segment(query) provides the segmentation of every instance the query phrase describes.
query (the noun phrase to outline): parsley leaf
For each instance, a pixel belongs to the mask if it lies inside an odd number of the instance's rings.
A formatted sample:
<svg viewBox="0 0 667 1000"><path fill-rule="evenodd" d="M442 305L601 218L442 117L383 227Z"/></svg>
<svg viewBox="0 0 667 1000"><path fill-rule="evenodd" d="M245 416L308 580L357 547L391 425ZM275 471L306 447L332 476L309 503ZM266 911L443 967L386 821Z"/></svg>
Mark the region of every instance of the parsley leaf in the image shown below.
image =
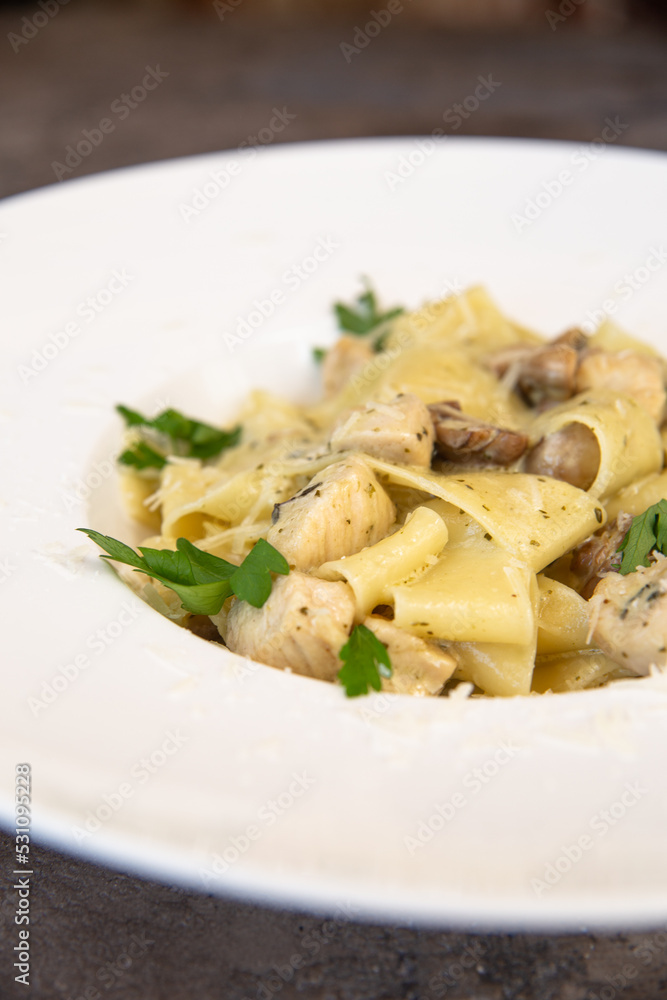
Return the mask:
<svg viewBox="0 0 667 1000"><path fill-rule="evenodd" d="M638 566L650 566L649 556L654 549L667 555L667 500L663 499L650 507L642 514L634 517L629 530L617 550L624 553L619 571L623 576L636 570Z"/></svg>
<svg viewBox="0 0 667 1000"><path fill-rule="evenodd" d="M289 574L289 566L283 556L264 539L260 539L239 566L199 549L185 538L178 538L176 551L139 547L140 555L123 543L92 529L79 528L107 553L103 558L121 562L158 580L178 594L185 609L193 614L213 615L219 612L225 600L233 594L255 607L261 607L269 597L272 586L271 573Z"/></svg>
<svg viewBox="0 0 667 1000"><path fill-rule="evenodd" d="M656 505L659 509L656 521L656 547L662 554L667 554L667 503L663 500Z"/></svg>
<svg viewBox="0 0 667 1000"><path fill-rule="evenodd" d="M118 459L122 463L139 469L153 467L162 468L166 462L166 454L203 459L215 457L224 450L239 443L242 427L237 426L228 432L188 417L173 409L167 409L151 420L138 412L119 404L115 409L123 418L128 427L145 428L169 438L169 446L161 452L153 448L144 441L140 441L122 454Z"/></svg>
<svg viewBox="0 0 667 1000"><path fill-rule="evenodd" d="M379 311L376 295L367 284L366 291L359 296L353 306L338 302L334 304L334 308L340 329L356 335L364 335L369 333L377 327L388 322L405 311L400 306L383 313Z"/></svg>
<svg viewBox="0 0 667 1000"><path fill-rule="evenodd" d="M390 677L392 673L390 658L386 647L369 628L360 624L353 629L348 642L340 649L339 657L345 664L338 674L338 678L344 686L348 697L354 697L368 693L369 686L378 691L381 689L381 676Z"/></svg>
<svg viewBox="0 0 667 1000"><path fill-rule="evenodd" d="M128 427L145 425L151 423L138 412L119 404L116 406L116 410L123 418Z"/></svg>
<svg viewBox="0 0 667 1000"><path fill-rule="evenodd" d="M242 600L246 601L254 607L262 607L270 595L272 585L271 572L285 575L289 573L289 566L284 557L270 543L260 538L253 548L245 558L241 566L230 580L235 594Z"/></svg>
<svg viewBox="0 0 667 1000"><path fill-rule="evenodd" d="M122 452L118 457L118 463L133 467L139 470L150 468L162 469L166 464L166 459L164 455L143 441L138 441L130 448Z"/></svg>
<svg viewBox="0 0 667 1000"><path fill-rule="evenodd" d="M315 363L320 364L323 362L328 352L327 349L319 347L314 347L312 350L312 356Z"/></svg>
<svg viewBox="0 0 667 1000"><path fill-rule="evenodd" d="M144 564L140 556L137 555L132 548L121 542L91 529L80 528L78 530L85 533L109 554L109 557L143 571Z"/></svg>

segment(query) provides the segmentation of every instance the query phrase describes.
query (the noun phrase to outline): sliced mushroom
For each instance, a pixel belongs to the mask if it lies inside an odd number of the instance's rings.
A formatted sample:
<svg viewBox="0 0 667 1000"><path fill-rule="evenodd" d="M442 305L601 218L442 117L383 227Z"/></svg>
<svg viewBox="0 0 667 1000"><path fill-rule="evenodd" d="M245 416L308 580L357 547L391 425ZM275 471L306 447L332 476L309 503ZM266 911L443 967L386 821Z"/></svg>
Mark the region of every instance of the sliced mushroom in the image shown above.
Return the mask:
<svg viewBox="0 0 667 1000"><path fill-rule="evenodd" d="M598 583L607 573L618 570L623 554L617 551L633 520L633 515L622 512L573 551L570 569L576 581L576 590L587 600L591 597Z"/></svg>
<svg viewBox="0 0 667 1000"><path fill-rule="evenodd" d="M588 490L595 480L598 472L601 458L600 448L594 433L586 426L576 421L543 438L527 455L524 464L524 470L530 473L549 476L569 483L583 490Z"/></svg>
<svg viewBox="0 0 667 1000"><path fill-rule="evenodd" d="M576 328L569 330L544 346L534 347L523 345L508 348L491 355L486 362L499 378L505 377L530 405L537 406L564 401L576 393L576 379L581 353L587 345L586 335Z"/></svg>
<svg viewBox="0 0 667 1000"><path fill-rule="evenodd" d="M528 438L525 434L505 428L495 426L463 413L457 401L445 401L428 405L435 433L436 450L444 458L452 462L472 464L486 463L506 466L517 460L524 452L528 445Z"/></svg>

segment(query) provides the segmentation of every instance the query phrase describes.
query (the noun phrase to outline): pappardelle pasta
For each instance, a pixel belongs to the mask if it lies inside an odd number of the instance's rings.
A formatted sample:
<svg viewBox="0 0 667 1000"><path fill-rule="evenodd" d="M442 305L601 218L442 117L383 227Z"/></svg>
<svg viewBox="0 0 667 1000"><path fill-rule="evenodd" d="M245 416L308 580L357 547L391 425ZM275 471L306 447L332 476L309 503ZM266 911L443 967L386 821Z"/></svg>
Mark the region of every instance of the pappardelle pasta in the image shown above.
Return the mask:
<svg viewBox="0 0 667 1000"><path fill-rule="evenodd" d="M665 362L652 350L607 321L590 337L573 328L549 342L505 317L480 287L414 311L379 313L371 291L360 297L357 311L337 306L346 333L322 357L322 401L305 408L260 390L251 394L231 431L217 429L169 411L152 420L120 407L128 427L120 479L125 506L151 532L138 557L98 541L112 557L134 567L124 575L149 603L179 624L258 662L346 686L348 695L374 688L415 695L444 695L463 682L473 694L504 696L580 690L666 666L667 662L667 491L664 456ZM211 605L216 566L223 575Z"/></svg>

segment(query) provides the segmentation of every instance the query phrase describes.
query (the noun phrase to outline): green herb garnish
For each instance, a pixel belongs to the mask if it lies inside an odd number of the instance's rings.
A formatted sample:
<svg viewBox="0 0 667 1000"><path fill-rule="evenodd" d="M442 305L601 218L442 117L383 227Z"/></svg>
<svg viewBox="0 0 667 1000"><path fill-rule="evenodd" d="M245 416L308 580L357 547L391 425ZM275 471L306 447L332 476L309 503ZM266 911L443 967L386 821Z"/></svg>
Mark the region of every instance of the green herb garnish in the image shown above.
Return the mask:
<svg viewBox="0 0 667 1000"><path fill-rule="evenodd" d="M140 471L149 468L153 468L162 469L166 464L166 457L160 452L153 448L144 441L138 441L130 448L122 452L118 457L118 463L133 467Z"/></svg>
<svg viewBox="0 0 667 1000"><path fill-rule="evenodd" d="M199 549L185 538L179 538L176 543L177 551L138 547L140 555L127 545L92 529L79 528L109 555L100 558L114 560L130 566L156 579L177 593L185 609L193 614L213 615L219 612L225 600L233 594L255 607L262 607L271 593L272 585L271 573L289 574L289 566L284 557L264 539L260 539L239 566Z"/></svg>
<svg viewBox="0 0 667 1000"><path fill-rule="evenodd" d="M623 576L636 570L638 566L650 566L649 556L652 551L657 551L667 556L667 500L663 499L650 507L642 514L635 517L625 537L616 551L623 552L623 557L619 571Z"/></svg>
<svg viewBox="0 0 667 1000"><path fill-rule="evenodd" d="M170 440L168 446L163 449L156 448L143 441L139 441L123 452L117 460L121 463L138 469L161 468L166 464L166 456L171 454L186 457L205 459L217 456L224 450L238 444L242 429L239 425L228 432L188 417L173 409L167 409L153 419L148 419L138 412L119 404L115 409L123 418L128 427L143 428L154 431Z"/></svg>
<svg viewBox="0 0 667 1000"><path fill-rule="evenodd" d="M328 352L327 349L319 347L314 347L312 350L312 356L315 363L320 364L323 362Z"/></svg>
<svg viewBox="0 0 667 1000"><path fill-rule="evenodd" d="M357 625L353 630L348 641L341 649L339 654L340 658L345 664L338 674L339 679L345 688L348 698L367 694L370 687L379 691L381 687L381 676L390 677L392 673L391 661L386 647L365 625Z"/></svg>
<svg viewBox="0 0 667 1000"><path fill-rule="evenodd" d="M383 313L379 309L377 299L375 294L367 283L366 291L358 297L355 304L349 305L339 302L335 303L334 307L340 329L356 335L365 335L403 313L404 309L399 306Z"/></svg>

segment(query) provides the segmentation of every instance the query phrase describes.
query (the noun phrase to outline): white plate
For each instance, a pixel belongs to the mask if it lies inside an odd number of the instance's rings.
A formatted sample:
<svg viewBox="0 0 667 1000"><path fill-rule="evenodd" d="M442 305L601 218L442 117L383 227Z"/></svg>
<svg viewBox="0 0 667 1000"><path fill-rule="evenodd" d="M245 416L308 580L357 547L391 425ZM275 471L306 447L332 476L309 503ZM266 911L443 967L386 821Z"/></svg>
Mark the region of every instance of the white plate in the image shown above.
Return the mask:
<svg viewBox="0 0 667 1000"><path fill-rule="evenodd" d="M667 268L658 263L667 226L667 159L661 154L523 141L451 139L436 146L405 139L284 146L253 157L221 154L115 172L8 200L1 208L2 299L2 533L0 545L5 691L0 710L4 825L11 829L13 764L27 759L34 769L34 835L77 855L215 892L376 917L504 929L654 924L667 918L667 768L667 685L663 677L634 681L591 693L509 700L420 700L382 696L347 701L339 688L259 666L239 676L240 659L174 626L135 600L75 528L85 524L127 538L139 538L120 512L110 464L119 442L116 401L154 411L167 403L207 419L228 420L250 385L265 385L300 399L316 390L310 347L334 339L331 300L355 296L359 275L370 274L385 303L415 305L448 289L483 281L507 312L549 335L584 320L603 305L637 334L666 348ZM233 352L225 335L278 291L281 303ZM95 812L102 818L95 833L80 834Z"/></svg>

